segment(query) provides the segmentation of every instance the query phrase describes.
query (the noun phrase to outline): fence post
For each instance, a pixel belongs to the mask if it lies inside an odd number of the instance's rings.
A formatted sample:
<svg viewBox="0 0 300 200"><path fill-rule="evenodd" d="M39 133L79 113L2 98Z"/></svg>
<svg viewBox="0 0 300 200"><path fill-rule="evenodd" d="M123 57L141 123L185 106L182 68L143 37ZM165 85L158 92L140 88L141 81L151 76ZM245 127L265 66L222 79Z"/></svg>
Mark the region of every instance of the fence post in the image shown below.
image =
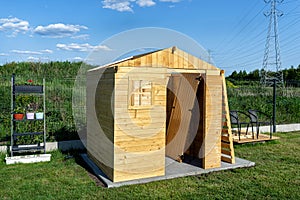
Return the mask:
<svg viewBox="0 0 300 200"><path fill-rule="evenodd" d="M275 77L273 80L273 133L276 133L276 85L277 81Z"/></svg>

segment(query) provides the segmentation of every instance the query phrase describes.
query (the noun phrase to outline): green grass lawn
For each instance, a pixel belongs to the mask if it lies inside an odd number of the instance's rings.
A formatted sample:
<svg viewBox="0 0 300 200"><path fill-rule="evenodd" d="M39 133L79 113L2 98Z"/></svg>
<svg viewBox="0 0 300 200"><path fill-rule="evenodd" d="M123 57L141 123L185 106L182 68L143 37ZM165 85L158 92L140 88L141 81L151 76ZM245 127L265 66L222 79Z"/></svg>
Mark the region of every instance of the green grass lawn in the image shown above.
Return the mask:
<svg viewBox="0 0 300 200"><path fill-rule="evenodd" d="M118 188L109 189L98 186L88 173L82 166L78 164L78 159L72 157L66 160L66 155L59 152L52 152L52 161L48 163L26 164L20 164L7 166L4 161L5 155L1 155L0 170L0 199L111 199L300 199L300 132L295 132L291 133L281 133L275 135L281 137L279 141L260 144L252 144L236 146L236 156L256 162L256 166L251 168L239 169L232 170L191 177L180 178L138 185L126 186Z"/></svg>

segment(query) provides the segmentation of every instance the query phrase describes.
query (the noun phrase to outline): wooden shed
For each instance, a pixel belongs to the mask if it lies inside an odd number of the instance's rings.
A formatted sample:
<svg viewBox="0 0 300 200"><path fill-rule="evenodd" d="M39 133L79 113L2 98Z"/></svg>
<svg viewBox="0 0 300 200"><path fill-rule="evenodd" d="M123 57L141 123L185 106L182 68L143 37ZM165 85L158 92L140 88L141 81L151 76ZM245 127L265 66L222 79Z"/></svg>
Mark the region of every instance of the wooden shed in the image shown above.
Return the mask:
<svg viewBox="0 0 300 200"><path fill-rule="evenodd" d="M229 117L224 71L175 47L169 48L131 57L103 66L89 70L87 74L87 147L88 155L103 172L114 182L124 181L165 175L165 160L166 156L182 163L184 155L201 159L202 163L201 167L205 169L221 167L221 161L234 163L234 154Z"/></svg>

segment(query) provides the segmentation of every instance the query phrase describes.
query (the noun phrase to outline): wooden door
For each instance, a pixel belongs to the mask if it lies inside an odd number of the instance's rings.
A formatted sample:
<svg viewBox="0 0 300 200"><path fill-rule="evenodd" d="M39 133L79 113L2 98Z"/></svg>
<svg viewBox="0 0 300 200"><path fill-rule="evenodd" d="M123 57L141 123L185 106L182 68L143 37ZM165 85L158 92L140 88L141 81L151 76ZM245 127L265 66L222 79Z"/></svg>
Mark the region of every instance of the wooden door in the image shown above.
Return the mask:
<svg viewBox="0 0 300 200"><path fill-rule="evenodd" d="M181 158L185 151L187 147L187 139L192 137L189 135L196 135L198 129L199 121L199 117L195 120L193 117L197 111L199 116L199 106L195 106L195 101L197 101L196 95L199 82L198 77L199 79L200 74L191 73L191 74L185 73L187 74L175 74L170 77L168 85L169 93L168 91L167 103L168 107L167 108L167 123L166 152L166 156L167 156L173 159L181 161Z"/></svg>

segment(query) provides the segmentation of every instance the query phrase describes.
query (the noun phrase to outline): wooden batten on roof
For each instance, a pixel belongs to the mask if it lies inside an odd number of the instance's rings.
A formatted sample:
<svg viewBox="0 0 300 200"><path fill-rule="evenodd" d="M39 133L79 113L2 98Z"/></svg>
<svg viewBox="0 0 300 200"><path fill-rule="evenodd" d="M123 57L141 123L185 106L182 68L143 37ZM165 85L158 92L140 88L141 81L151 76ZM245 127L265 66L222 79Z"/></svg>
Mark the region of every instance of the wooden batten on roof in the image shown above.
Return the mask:
<svg viewBox="0 0 300 200"><path fill-rule="evenodd" d="M107 67L116 67L114 66L123 67L166 67L170 69L195 70L195 69L202 70L206 70L204 73L220 74L221 70L213 65L194 56L176 47L172 47L164 49L129 57L106 65L95 68L89 71L96 70L100 68ZM218 71L217 73L212 72L214 71Z"/></svg>

